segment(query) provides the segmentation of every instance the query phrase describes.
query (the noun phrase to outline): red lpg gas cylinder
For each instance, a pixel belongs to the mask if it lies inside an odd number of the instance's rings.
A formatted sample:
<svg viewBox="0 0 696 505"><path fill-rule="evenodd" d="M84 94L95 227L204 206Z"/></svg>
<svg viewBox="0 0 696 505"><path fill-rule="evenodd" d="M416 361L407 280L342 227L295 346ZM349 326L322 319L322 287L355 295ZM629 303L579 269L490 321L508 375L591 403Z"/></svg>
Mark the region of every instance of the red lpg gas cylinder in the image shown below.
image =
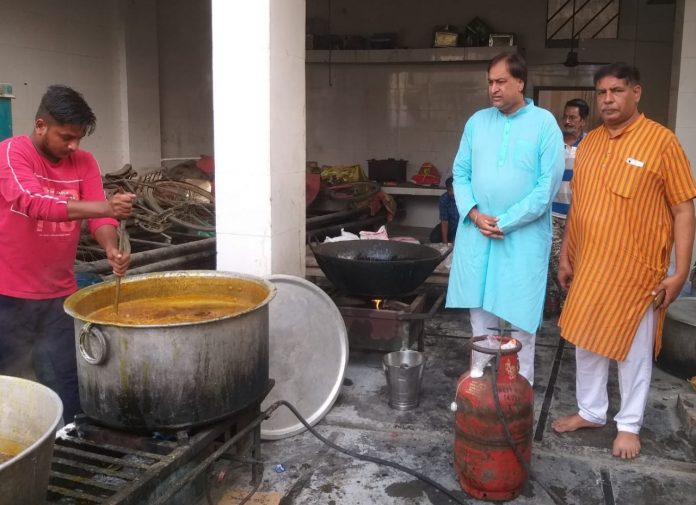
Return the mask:
<svg viewBox="0 0 696 505"><path fill-rule="evenodd" d="M511 500L520 494L528 477L528 473L518 459L508 441L501 421L496 410L492 381L494 370L493 361L484 370L483 377L471 377L471 370L459 378L455 401L451 407L455 412L455 465L460 484L465 492L479 499L495 501ZM519 365L517 353L521 348L520 342L508 337L493 337L503 345L511 341L515 347L508 349L491 349L479 346L476 342L488 337L478 337L472 340L472 349L487 354L494 354L493 360L499 360L497 379L497 387L500 406L512 438L528 467L531 456L533 425L533 393L530 384L518 373Z"/></svg>

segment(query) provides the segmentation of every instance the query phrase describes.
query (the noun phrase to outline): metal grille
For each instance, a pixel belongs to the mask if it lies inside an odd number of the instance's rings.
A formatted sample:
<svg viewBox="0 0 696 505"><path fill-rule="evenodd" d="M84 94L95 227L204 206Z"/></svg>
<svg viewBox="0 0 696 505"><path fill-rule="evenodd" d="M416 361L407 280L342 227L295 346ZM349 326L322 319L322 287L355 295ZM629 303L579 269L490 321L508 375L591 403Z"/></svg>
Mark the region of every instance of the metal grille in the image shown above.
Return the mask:
<svg viewBox="0 0 696 505"><path fill-rule="evenodd" d="M563 41L594 38L601 39L618 39L619 0L547 0L546 43L553 41Z"/></svg>
<svg viewBox="0 0 696 505"><path fill-rule="evenodd" d="M151 503L166 491L168 487L202 460L221 442L231 437L254 419L260 411L260 402L229 419L193 432L180 431L163 439L113 430L94 424L89 418L82 416L60 432L56 440L47 495L47 503L66 505L135 505ZM251 454L255 459L260 456L260 434L258 426L250 435L237 445L235 449L237 454Z"/></svg>

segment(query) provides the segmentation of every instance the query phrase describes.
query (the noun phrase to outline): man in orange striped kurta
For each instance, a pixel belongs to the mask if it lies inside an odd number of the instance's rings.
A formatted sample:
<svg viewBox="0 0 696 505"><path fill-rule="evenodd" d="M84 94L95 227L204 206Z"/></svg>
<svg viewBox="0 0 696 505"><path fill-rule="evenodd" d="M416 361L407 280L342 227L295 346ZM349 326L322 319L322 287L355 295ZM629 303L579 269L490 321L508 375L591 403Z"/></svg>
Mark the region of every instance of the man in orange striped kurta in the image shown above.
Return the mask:
<svg viewBox="0 0 696 505"><path fill-rule="evenodd" d="M639 71L634 67L620 63L601 67L594 77L598 109L604 123L589 133L578 148L572 185L573 198L559 261L559 283L570 292L558 323L562 336L576 347L578 413L557 419L552 426L557 433L605 425L608 405L607 385L609 360L617 360L622 405L615 417L618 433L611 448L614 456L631 460L641 452L639 436L649 389L653 353L659 353L665 309L678 295L688 275L694 237L694 203L696 187L689 163L676 137L671 131L641 114L638 109L641 92ZM673 244L675 248L675 272L666 276Z"/></svg>

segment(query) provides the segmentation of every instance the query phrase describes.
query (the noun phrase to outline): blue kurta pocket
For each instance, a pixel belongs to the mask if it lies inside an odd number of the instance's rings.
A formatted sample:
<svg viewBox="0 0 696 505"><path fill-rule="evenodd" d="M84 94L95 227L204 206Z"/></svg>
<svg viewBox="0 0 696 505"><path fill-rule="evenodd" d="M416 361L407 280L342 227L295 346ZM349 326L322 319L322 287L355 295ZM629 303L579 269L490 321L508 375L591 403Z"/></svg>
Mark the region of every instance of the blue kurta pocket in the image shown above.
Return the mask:
<svg viewBox="0 0 696 505"><path fill-rule="evenodd" d="M538 162L538 150L535 144L526 140L517 140L513 147L512 153L513 167L522 170L536 173Z"/></svg>

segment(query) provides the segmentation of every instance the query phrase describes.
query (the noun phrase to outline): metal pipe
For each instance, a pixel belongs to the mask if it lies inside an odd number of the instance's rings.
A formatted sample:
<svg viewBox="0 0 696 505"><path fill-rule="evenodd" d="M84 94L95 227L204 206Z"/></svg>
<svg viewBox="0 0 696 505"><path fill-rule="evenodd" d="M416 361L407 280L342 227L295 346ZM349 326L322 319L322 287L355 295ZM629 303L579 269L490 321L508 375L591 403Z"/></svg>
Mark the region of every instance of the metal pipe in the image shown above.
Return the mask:
<svg viewBox="0 0 696 505"><path fill-rule="evenodd" d="M164 271L174 269L181 267L187 264L209 259L214 257L216 253L215 251L205 251L201 252L198 252L166 259L160 261L147 264L127 271L127 275L132 275L155 272ZM112 280L117 276L112 275L104 276L104 281Z"/></svg>
<svg viewBox="0 0 696 505"><path fill-rule="evenodd" d="M382 224L386 223L386 214L381 212L377 215L363 220L336 224L322 228L315 229L308 233L308 236L327 236L335 234L340 234L342 228L347 231L358 232L368 226L374 224Z"/></svg>
<svg viewBox="0 0 696 505"><path fill-rule="evenodd" d="M209 249L215 251L216 238L212 237L183 244L173 245L156 249L134 253L131 256L131 267L138 267L149 263L158 262L168 258ZM76 264L74 268L75 272L106 274L110 273L112 269L107 259L92 262Z"/></svg>
<svg viewBox="0 0 696 505"><path fill-rule="evenodd" d="M141 244L155 247L156 248L171 247L172 245L171 243L167 243L148 240L137 238L130 237L129 239L132 244Z"/></svg>
<svg viewBox="0 0 696 505"><path fill-rule="evenodd" d="M369 208L365 207L347 210L344 211L334 212L320 216L310 217L306 219L306 227L308 230L319 226L343 220L344 219L357 217L363 214L369 214Z"/></svg>

